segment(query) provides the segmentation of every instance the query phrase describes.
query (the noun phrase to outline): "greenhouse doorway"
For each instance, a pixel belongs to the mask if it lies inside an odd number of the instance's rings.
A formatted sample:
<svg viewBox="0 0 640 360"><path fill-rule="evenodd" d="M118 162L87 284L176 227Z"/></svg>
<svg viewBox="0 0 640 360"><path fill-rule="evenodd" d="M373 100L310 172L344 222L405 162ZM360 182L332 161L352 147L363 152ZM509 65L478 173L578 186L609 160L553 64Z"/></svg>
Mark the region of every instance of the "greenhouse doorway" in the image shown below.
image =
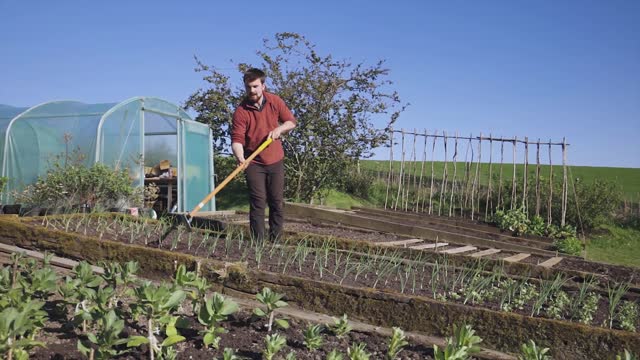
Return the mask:
<svg viewBox="0 0 640 360"><path fill-rule="evenodd" d="M179 120L175 117L150 110L143 110L144 114L144 138L143 136L145 178L144 182L145 188L157 187L157 199L147 206L151 207L158 212L167 212L176 207L179 202L179 181L180 171L178 157L179 140L178 133Z"/></svg>

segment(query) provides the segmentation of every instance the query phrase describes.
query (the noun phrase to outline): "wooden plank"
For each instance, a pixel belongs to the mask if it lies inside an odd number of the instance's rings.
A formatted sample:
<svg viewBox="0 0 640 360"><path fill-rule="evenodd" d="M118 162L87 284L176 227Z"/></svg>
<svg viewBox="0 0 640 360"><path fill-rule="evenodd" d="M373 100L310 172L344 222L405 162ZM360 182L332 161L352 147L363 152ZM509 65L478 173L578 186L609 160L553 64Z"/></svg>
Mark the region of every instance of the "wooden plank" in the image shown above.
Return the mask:
<svg viewBox="0 0 640 360"><path fill-rule="evenodd" d="M422 249L433 249L441 247L447 246L450 244L446 243L427 243L429 244L424 244L420 245L410 246L411 249L421 250Z"/></svg>
<svg viewBox="0 0 640 360"><path fill-rule="evenodd" d="M489 248L491 249L488 249L471 254L469 255L472 257L481 257L490 255L495 254L501 252L501 250L499 249L495 249Z"/></svg>
<svg viewBox="0 0 640 360"><path fill-rule="evenodd" d="M555 265L562 261L563 257L553 257L539 264L541 266L545 267L550 268Z"/></svg>
<svg viewBox="0 0 640 360"><path fill-rule="evenodd" d="M423 242L423 239L419 239L415 238L414 239L410 239L393 241L383 242L377 243L377 244L385 246L401 246L406 247L406 245L413 244L421 242Z"/></svg>
<svg viewBox="0 0 640 360"><path fill-rule="evenodd" d="M22 253L27 256L35 258L40 260L44 259L44 254L36 251L29 250L14 246L0 243L0 251L7 253ZM51 265L62 267L68 269L73 269L79 262L55 256L53 256L50 261ZM104 269L100 267L91 265L92 269L95 273L104 274Z"/></svg>
<svg viewBox="0 0 640 360"><path fill-rule="evenodd" d="M518 253L518 254L505 258L502 260L509 262L518 262L530 256L531 256L531 254L525 253Z"/></svg>
<svg viewBox="0 0 640 360"><path fill-rule="evenodd" d="M456 254L470 251L477 250L477 247L473 246L464 246L462 247L454 248L441 251L444 253L451 254Z"/></svg>

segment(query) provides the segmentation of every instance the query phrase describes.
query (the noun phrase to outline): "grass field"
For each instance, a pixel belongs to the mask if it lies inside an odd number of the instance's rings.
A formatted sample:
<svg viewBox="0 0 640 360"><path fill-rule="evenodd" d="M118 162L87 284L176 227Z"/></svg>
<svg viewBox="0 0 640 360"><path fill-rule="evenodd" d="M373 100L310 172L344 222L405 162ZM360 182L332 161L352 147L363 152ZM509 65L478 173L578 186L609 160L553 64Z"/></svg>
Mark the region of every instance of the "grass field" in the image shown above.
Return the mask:
<svg viewBox="0 0 640 360"><path fill-rule="evenodd" d="M587 242L587 259L607 263L611 263L640 267L640 230L616 225L604 225L600 227L604 232L590 237Z"/></svg>
<svg viewBox="0 0 640 360"><path fill-rule="evenodd" d="M624 199L635 202L640 201L640 168L622 168L578 166L568 166L568 177L582 181L591 182L597 179L603 179L613 181L619 185L623 193ZM375 160L362 160L361 168L372 172L381 177L386 177L389 171L390 165L389 161ZM421 172L426 176L431 176L431 162L426 162L423 167L422 162L405 162L404 172L419 177ZM551 170L555 179L561 179L563 175L562 165L540 165L540 176L548 180ZM480 184L487 185L489 180L489 163L481 163L479 171ZM513 175L513 164L502 164L502 179L511 179ZM444 162L433 162L433 170L436 179L441 179L444 169ZM465 163L458 161L455 165L458 179L465 175ZM491 169L493 179L499 178L501 164L493 164ZM524 164L516 164L516 178L522 179ZM530 177L536 175L536 164L529 164L527 171ZM394 173L399 174L401 161L393 161L392 168ZM446 166L450 179L453 175L454 164L450 161ZM471 176L476 173L476 163L471 166Z"/></svg>

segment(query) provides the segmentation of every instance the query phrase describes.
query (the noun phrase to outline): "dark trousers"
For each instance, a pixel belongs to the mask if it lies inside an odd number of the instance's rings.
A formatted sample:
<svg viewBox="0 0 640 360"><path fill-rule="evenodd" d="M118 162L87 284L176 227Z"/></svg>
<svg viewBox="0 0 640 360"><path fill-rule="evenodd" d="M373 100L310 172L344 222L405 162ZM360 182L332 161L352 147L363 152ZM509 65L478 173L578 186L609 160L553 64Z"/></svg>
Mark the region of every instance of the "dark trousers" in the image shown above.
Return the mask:
<svg viewBox="0 0 640 360"><path fill-rule="evenodd" d="M245 174L249 190L250 210L249 214L251 234L254 239L263 240L265 233L265 209L268 203L269 209L269 238L273 240L278 238L282 235L284 214L284 164L282 160L274 164L268 165L252 164L247 167Z"/></svg>

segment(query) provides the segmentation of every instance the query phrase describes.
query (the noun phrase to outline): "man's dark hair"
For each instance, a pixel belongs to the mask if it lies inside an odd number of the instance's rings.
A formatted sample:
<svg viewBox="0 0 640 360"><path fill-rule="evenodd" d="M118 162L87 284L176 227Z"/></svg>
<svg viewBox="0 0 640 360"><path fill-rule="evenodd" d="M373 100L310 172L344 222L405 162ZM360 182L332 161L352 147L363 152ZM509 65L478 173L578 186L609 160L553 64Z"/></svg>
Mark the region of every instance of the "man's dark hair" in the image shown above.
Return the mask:
<svg viewBox="0 0 640 360"><path fill-rule="evenodd" d="M243 76L243 80L245 84L248 83L255 81L256 79L260 79L262 84L264 84L266 79L266 75L265 72L259 69L255 68L251 68L245 72Z"/></svg>

